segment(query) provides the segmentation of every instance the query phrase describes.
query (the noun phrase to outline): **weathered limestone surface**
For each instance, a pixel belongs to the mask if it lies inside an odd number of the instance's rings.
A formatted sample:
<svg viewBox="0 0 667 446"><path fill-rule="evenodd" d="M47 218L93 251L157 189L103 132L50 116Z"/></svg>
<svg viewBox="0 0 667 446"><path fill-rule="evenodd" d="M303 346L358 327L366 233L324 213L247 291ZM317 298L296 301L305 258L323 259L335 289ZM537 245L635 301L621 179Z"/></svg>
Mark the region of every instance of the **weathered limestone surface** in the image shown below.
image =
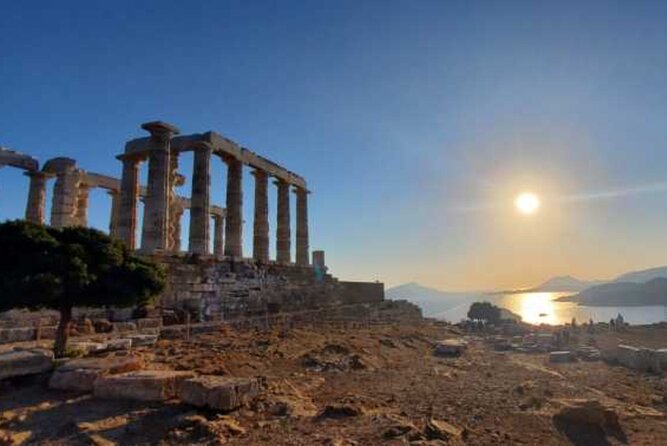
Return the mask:
<svg viewBox="0 0 667 446"><path fill-rule="evenodd" d="M0 353L0 380L13 377L35 374L46 372L53 368L53 353L45 350L36 350L16 350L4 353Z"/></svg>
<svg viewBox="0 0 667 446"><path fill-rule="evenodd" d="M134 249L136 245L137 215L137 207L139 196L139 167L140 159L136 157L120 156L123 163L121 186L120 209L118 220L118 227L116 236L126 244L130 249Z"/></svg>
<svg viewBox="0 0 667 446"><path fill-rule="evenodd" d="M243 203L242 184L242 164L238 159L231 157L226 157L225 161L228 167L227 172L227 179L226 202L227 215L225 229L225 242L224 255L234 257L242 257L242 207Z"/></svg>
<svg viewBox="0 0 667 446"><path fill-rule="evenodd" d="M189 251L198 254L204 254L209 252L210 204L210 171L211 149L208 145L203 144L196 147L194 154L194 163L192 181L192 192L190 216Z"/></svg>
<svg viewBox="0 0 667 446"><path fill-rule="evenodd" d="M224 255L224 217L220 215L213 215L214 223L214 255L219 256Z"/></svg>
<svg viewBox="0 0 667 446"><path fill-rule="evenodd" d="M308 217L308 210L307 203L308 191L302 188L297 188L295 192L297 197L296 208L297 229L296 232L296 263L299 265L310 265L309 252L310 249L309 244Z"/></svg>
<svg viewBox="0 0 667 446"><path fill-rule="evenodd" d="M35 329L31 327L19 327L15 328L10 328L0 329L0 343L6 343L28 341L33 340L35 336Z"/></svg>
<svg viewBox="0 0 667 446"><path fill-rule="evenodd" d="M146 370L99 377L94 383L94 396L105 399L125 399L143 401L162 401L174 398L178 395L178 391L181 381L194 377L194 373L189 371L152 371Z"/></svg>
<svg viewBox="0 0 667 446"><path fill-rule="evenodd" d="M247 403L259 394L260 387L258 380L250 378L241 378L217 376L201 376L185 380L180 383L178 396L183 402L200 407L207 407L224 411L230 411L238 408Z"/></svg>
<svg viewBox="0 0 667 446"><path fill-rule="evenodd" d="M110 375L129 372L142 369L144 365L142 359L137 357L126 356L124 357L94 358L77 359L69 361L55 370L49 381L49 387L54 389L74 391L84 391L88 392L93 391L94 383L97 378L101 376Z"/></svg>
<svg viewBox="0 0 667 446"><path fill-rule="evenodd" d="M76 225L77 221L76 216L78 201L79 173L73 169L69 169L58 174L54 187L53 200L51 211L51 225L57 228L72 226Z"/></svg>
<svg viewBox="0 0 667 446"><path fill-rule="evenodd" d="M553 363L567 363L576 361L576 357L574 353L570 351L554 351L549 354L549 361Z"/></svg>
<svg viewBox="0 0 667 446"><path fill-rule="evenodd" d="M46 187L47 174L37 171L31 171L24 174L30 178L30 183L25 216L26 220L35 223L44 224L45 220Z"/></svg>
<svg viewBox="0 0 667 446"><path fill-rule="evenodd" d="M169 198L170 190L170 139L173 134L177 134L178 130L166 124L158 122L142 124L143 128L151 133L150 141L151 147L149 154L149 161L147 191L143 221L142 242L142 250L149 252L156 250L166 250L168 246Z"/></svg>
<svg viewBox="0 0 667 446"><path fill-rule="evenodd" d="M253 174L255 178L255 201L253 235L253 258L259 261L266 262L269 260L269 232L268 209L268 176L266 172L261 170L255 170Z"/></svg>
<svg viewBox="0 0 667 446"><path fill-rule="evenodd" d="M277 256L276 260L281 263L288 263L292 260L290 252L291 246L290 213L289 194L289 184L283 181L278 181L275 183L277 186L277 220L276 243Z"/></svg>

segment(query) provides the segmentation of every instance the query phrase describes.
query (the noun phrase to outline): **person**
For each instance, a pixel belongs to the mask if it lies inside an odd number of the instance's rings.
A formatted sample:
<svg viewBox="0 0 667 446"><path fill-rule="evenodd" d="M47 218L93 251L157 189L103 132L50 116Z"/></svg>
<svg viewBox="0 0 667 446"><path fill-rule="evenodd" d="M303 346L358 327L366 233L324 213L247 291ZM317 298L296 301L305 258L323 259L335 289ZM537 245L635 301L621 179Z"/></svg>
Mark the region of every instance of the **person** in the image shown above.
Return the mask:
<svg viewBox="0 0 667 446"><path fill-rule="evenodd" d="M615 331L616 327L615 326L615 322L614 318L611 318L609 323L610 329L610 331Z"/></svg>

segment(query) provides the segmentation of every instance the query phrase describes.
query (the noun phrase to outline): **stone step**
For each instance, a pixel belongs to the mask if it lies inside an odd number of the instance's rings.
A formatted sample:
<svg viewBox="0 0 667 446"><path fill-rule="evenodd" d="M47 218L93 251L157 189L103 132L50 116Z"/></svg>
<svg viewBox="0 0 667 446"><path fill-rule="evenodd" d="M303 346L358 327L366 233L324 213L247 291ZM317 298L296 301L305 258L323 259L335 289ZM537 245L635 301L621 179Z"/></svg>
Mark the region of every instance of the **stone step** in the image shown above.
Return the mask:
<svg viewBox="0 0 667 446"><path fill-rule="evenodd" d="M52 375L49 382L49 387L55 389L73 391L92 392L94 388L94 382L101 376L113 375L142 369L144 365L142 360L137 357L125 356L123 357L91 358L76 359L69 361L56 369Z"/></svg>
<svg viewBox="0 0 667 446"><path fill-rule="evenodd" d="M15 377L41 373L49 371L53 368L53 352L45 350L35 349L33 350L16 350L3 353L0 354L0 380Z"/></svg>
<svg viewBox="0 0 667 446"><path fill-rule="evenodd" d="M95 396L104 399L125 399L143 401L163 401L177 397L179 384L186 379L194 377L195 373L188 371L148 370L143 370L107 376L102 376L95 380L93 388Z"/></svg>
<svg viewBox="0 0 667 446"><path fill-rule="evenodd" d="M180 383L178 394L179 398L184 402L199 407L207 407L224 411L230 411L236 409L245 404L258 395L260 387L258 380L253 378L244 378L206 375L184 380Z"/></svg>

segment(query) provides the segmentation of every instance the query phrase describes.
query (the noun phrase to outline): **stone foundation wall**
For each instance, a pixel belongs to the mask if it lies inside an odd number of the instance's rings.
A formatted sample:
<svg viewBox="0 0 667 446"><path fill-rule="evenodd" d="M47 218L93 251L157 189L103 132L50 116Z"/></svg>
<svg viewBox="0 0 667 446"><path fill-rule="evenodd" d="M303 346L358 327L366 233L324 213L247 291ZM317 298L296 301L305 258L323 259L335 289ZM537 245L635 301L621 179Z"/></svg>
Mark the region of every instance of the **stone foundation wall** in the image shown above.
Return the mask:
<svg viewBox="0 0 667 446"><path fill-rule="evenodd" d="M160 256L153 258L167 267L169 280L167 289L160 298L158 305L165 308L187 310L194 315L196 320L205 321L230 320L235 318L283 312L290 312L350 304L380 302L384 300L384 287L382 283L351 282L340 282L328 275L319 278L314 269L308 266L285 265L272 262L263 264L248 260L239 261L219 260L209 257Z"/></svg>

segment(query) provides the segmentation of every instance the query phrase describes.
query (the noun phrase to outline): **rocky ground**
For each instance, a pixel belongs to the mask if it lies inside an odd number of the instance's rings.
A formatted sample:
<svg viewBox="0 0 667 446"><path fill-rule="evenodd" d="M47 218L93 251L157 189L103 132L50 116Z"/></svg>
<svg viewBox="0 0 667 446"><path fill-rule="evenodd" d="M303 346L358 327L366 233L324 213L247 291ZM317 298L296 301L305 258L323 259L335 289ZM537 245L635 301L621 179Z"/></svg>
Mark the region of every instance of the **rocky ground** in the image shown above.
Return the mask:
<svg viewBox="0 0 667 446"><path fill-rule="evenodd" d="M0 383L0 444L218 444L241 445L256 444L289 445L450 444L491 445L507 444L552 445L667 444L667 403L664 377L641 373L597 361L550 365L548 355L495 351L483 335L471 336L468 349L460 358L433 357L434 341L463 335L456 327L428 324L421 325L363 328L275 329L269 332L240 332L227 329L186 340L160 340L156 346L138 348L130 354L140 356L154 369L193 370L201 374L261 377L263 388L261 396L244 409L225 414L196 409L177 402L164 404L98 400L89 395L48 390L44 377L28 377ZM632 328L623 333L580 334L580 340L609 346L624 342L657 347L667 343L667 328ZM564 411L582 399L600 402L606 418L577 425ZM587 412L574 417L598 416Z"/></svg>

